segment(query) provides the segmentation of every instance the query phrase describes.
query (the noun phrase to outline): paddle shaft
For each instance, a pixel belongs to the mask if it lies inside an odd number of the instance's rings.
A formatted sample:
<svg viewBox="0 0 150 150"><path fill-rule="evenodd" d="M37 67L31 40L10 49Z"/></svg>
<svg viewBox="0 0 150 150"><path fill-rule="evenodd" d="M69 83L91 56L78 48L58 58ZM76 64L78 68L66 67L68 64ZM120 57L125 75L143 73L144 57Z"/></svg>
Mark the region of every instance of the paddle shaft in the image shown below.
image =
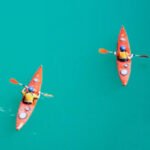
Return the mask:
<svg viewBox="0 0 150 150"><path fill-rule="evenodd" d="M133 58L134 56L138 57L145 58L150 58L150 56L146 55L142 54L144 55L133 54ZM116 55L116 52L114 51L108 51L108 53Z"/></svg>

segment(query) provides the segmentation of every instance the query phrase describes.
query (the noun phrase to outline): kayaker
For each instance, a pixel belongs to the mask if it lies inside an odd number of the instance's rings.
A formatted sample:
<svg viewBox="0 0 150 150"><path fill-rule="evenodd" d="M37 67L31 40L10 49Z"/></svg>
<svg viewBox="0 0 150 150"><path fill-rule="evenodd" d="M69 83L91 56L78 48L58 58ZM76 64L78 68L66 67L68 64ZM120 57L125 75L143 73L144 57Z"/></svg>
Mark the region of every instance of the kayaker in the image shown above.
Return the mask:
<svg viewBox="0 0 150 150"><path fill-rule="evenodd" d="M128 60L132 59L133 55L134 54L130 54L126 51L126 47L124 46L120 46L120 51L121 52L117 53L118 60L122 62L128 61ZM116 55L116 51L114 54Z"/></svg>
<svg viewBox="0 0 150 150"><path fill-rule="evenodd" d="M27 87L25 87L22 91L23 97L24 95L23 101L24 103L29 104L33 104L34 100L39 98L40 94L38 95L34 93L34 88L32 87L25 88Z"/></svg>

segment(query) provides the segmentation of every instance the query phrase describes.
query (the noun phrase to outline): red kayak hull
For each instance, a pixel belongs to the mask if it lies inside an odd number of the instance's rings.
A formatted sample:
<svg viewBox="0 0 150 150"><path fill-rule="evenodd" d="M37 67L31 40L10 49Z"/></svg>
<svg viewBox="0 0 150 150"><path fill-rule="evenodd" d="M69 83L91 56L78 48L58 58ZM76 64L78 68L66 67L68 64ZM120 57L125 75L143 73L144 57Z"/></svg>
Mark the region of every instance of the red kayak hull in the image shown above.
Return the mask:
<svg viewBox="0 0 150 150"><path fill-rule="evenodd" d="M129 60L125 62L120 62L117 58L117 67L119 76L121 81L124 86L126 86L128 82L130 76L131 70L131 60ZM128 53L131 54L130 44L129 43L128 36L124 27L122 25L122 27L119 34L118 38L117 49L117 54L120 50L120 46L125 46Z"/></svg>
<svg viewBox="0 0 150 150"><path fill-rule="evenodd" d="M21 101L18 111L16 119L16 130L20 130L28 120L30 117L36 105L38 99L36 99L33 104L26 104L22 102L24 101ZM28 85L29 86L35 87L33 88L37 91L34 93L39 94L37 93L41 90L42 80L42 66L40 66L36 73L34 75L32 79Z"/></svg>

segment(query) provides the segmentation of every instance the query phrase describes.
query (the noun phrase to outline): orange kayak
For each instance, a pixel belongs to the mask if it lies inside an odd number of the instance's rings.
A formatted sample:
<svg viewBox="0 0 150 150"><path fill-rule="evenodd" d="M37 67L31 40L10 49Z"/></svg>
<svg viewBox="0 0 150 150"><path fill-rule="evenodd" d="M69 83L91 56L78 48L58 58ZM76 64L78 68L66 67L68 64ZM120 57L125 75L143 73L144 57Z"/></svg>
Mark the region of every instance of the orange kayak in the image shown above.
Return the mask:
<svg viewBox="0 0 150 150"><path fill-rule="evenodd" d="M126 86L128 82L130 76L131 68L131 60L125 61L127 62L122 62L117 59L117 66L120 79L123 85ZM131 54L130 44L129 43L128 36L124 27L122 27L119 34L117 46L117 54L120 50L120 46L124 46L126 47L126 51L130 54Z"/></svg>
<svg viewBox="0 0 150 150"><path fill-rule="evenodd" d="M26 104L22 102L24 101L21 101L18 111L16 121L16 130L20 130L30 117L36 105L38 99L35 99L33 104ZM41 89L42 79L42 66L40 66L36 73L34 75L32 79L28 85L28 86L32 86L35 90L35 94L38 94Z"/></svg>

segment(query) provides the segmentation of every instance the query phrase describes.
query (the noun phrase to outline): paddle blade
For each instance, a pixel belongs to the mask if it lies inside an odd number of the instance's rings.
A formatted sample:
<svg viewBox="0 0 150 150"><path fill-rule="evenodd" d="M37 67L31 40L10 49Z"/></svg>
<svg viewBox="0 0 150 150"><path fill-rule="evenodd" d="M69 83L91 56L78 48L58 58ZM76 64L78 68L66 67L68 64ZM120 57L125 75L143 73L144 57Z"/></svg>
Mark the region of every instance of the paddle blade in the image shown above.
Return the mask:
<svg viewBox="0 0 150 150"><path fill-rule="evenodd" d="M54 97L52 94L44 93L43 92L43 96L51 98Z"/></svg>
<svg viewBox="0 0 150 150"><path fill-rule="evenodd" d="M150 56L146 55L135 55L137 54L133 55L138 57L145 58L150 58Z"/></svg>
<svg viewBox="0 0 150 150"><path fill-rule="evenodd" d="M147 55L142 55L139 57L145 58L149 58L149 56Z"/></svg>
<svg viewBox="0 0 150 150"><path fill-rule="evenodd" d="M99 53L105 54L109 53L109 51L103 48L101 48L97 51L99 51Z"/></svg>
<svg viewBox="0 0 150 150"><path fill-rule="evenodd" d="M12 78L11 77L10 82L14 84L18 84L18 81L16 79Z"/></svg>

